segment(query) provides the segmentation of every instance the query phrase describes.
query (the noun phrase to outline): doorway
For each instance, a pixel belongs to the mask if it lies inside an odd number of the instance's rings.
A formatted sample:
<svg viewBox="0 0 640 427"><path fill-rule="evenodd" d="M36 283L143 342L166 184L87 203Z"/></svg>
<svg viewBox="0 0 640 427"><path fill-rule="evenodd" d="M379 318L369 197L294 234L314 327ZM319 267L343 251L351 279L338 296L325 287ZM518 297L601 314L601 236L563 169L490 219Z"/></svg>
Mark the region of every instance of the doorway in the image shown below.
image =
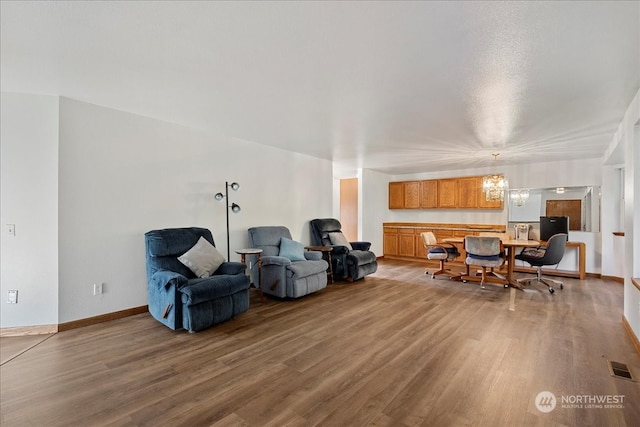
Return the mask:
<svg viewBox="0 0 640 427"><path fill-rule="evenodd" d="M356 241L358 236L358 179L355 178L340 179L340 220L342 227L342 231L348 241Z"/></svg>

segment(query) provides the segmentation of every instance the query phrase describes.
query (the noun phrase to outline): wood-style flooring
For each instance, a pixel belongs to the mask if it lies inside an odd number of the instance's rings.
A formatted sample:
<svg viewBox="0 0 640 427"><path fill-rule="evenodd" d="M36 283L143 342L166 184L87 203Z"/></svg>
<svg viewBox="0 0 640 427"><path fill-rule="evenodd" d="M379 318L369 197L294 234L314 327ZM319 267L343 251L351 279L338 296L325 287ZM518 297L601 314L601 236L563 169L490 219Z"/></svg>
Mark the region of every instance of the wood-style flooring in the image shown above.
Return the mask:
<svg viewBox="0 0 640 427"><path fill-rule="evenodd" d="M623 285L614 281L564 279L565 287L551 296L543 286L517 291L489 284L483 291L477 283L452 282L441 276L431 280L421 263L381 260L378 272L358 282L330 284L326 290L297 300L261 299L253 289L250 311L228 322L197 334L170 330L144 314L72 330L14 346L16 338L1 338L2 364L0 368L0 426L28 426L468 426L640 426L640 383L611 377L606 359L627 363L636 377L640 374L640 359L622 325ZM544 390L556 395L556 408L547 414L537 409L535 397ZM618 408L575 401L602 398L622 400Z"/></svg>

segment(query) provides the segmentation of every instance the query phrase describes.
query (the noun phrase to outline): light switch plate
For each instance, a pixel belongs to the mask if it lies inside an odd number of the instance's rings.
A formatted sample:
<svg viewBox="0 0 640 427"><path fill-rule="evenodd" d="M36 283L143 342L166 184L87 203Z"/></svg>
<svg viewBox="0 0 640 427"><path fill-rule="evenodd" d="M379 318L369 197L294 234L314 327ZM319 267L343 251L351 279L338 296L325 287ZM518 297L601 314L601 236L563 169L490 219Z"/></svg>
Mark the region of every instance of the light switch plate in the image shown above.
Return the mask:
<svg viewBox="0 0 640 427"><path fill-rule="evenodd" d="M12 304L17 304L18 300L18 290L9 290L8 292L8 296L7 303Z"/></svg>

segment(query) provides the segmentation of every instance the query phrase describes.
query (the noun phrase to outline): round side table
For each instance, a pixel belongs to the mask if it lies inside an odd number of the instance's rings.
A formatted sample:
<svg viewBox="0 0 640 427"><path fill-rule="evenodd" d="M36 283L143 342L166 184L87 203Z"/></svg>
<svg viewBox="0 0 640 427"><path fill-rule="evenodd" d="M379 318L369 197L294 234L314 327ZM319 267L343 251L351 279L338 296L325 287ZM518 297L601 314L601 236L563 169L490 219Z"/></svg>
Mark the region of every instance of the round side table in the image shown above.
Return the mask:
<svg viewBox="0 0 640 427"><path fill-rule="evenodd" d="M246 262L246 255L257 255L258 259L257 263L258 267L258 282L256 287L260 293L261 300L263 300L263 296L261 284L261 278L262 256L263 250L255 248L244 248L235 250L236 253L241 255L241 261L245 266L247 270L249 267Z"/></svg>

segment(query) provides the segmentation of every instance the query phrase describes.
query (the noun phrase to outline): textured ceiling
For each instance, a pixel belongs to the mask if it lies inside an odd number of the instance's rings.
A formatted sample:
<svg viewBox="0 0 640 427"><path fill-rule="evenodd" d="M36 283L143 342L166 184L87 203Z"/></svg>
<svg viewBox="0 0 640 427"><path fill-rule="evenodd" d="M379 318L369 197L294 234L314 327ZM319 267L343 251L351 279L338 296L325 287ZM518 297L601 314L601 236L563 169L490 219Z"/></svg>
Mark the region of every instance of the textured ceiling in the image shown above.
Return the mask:
<svg viewBox="0 0 640 427"><path fill-rule="evenodd" d="M214 2L1 2L0 84L3 91L59 95L332 160L342 167L362 167L398 174L484 166L493 162L492 152L501 152L499 159L507 165L535 161L602 157L640 84L640 2L620 2Z"/></svg>

